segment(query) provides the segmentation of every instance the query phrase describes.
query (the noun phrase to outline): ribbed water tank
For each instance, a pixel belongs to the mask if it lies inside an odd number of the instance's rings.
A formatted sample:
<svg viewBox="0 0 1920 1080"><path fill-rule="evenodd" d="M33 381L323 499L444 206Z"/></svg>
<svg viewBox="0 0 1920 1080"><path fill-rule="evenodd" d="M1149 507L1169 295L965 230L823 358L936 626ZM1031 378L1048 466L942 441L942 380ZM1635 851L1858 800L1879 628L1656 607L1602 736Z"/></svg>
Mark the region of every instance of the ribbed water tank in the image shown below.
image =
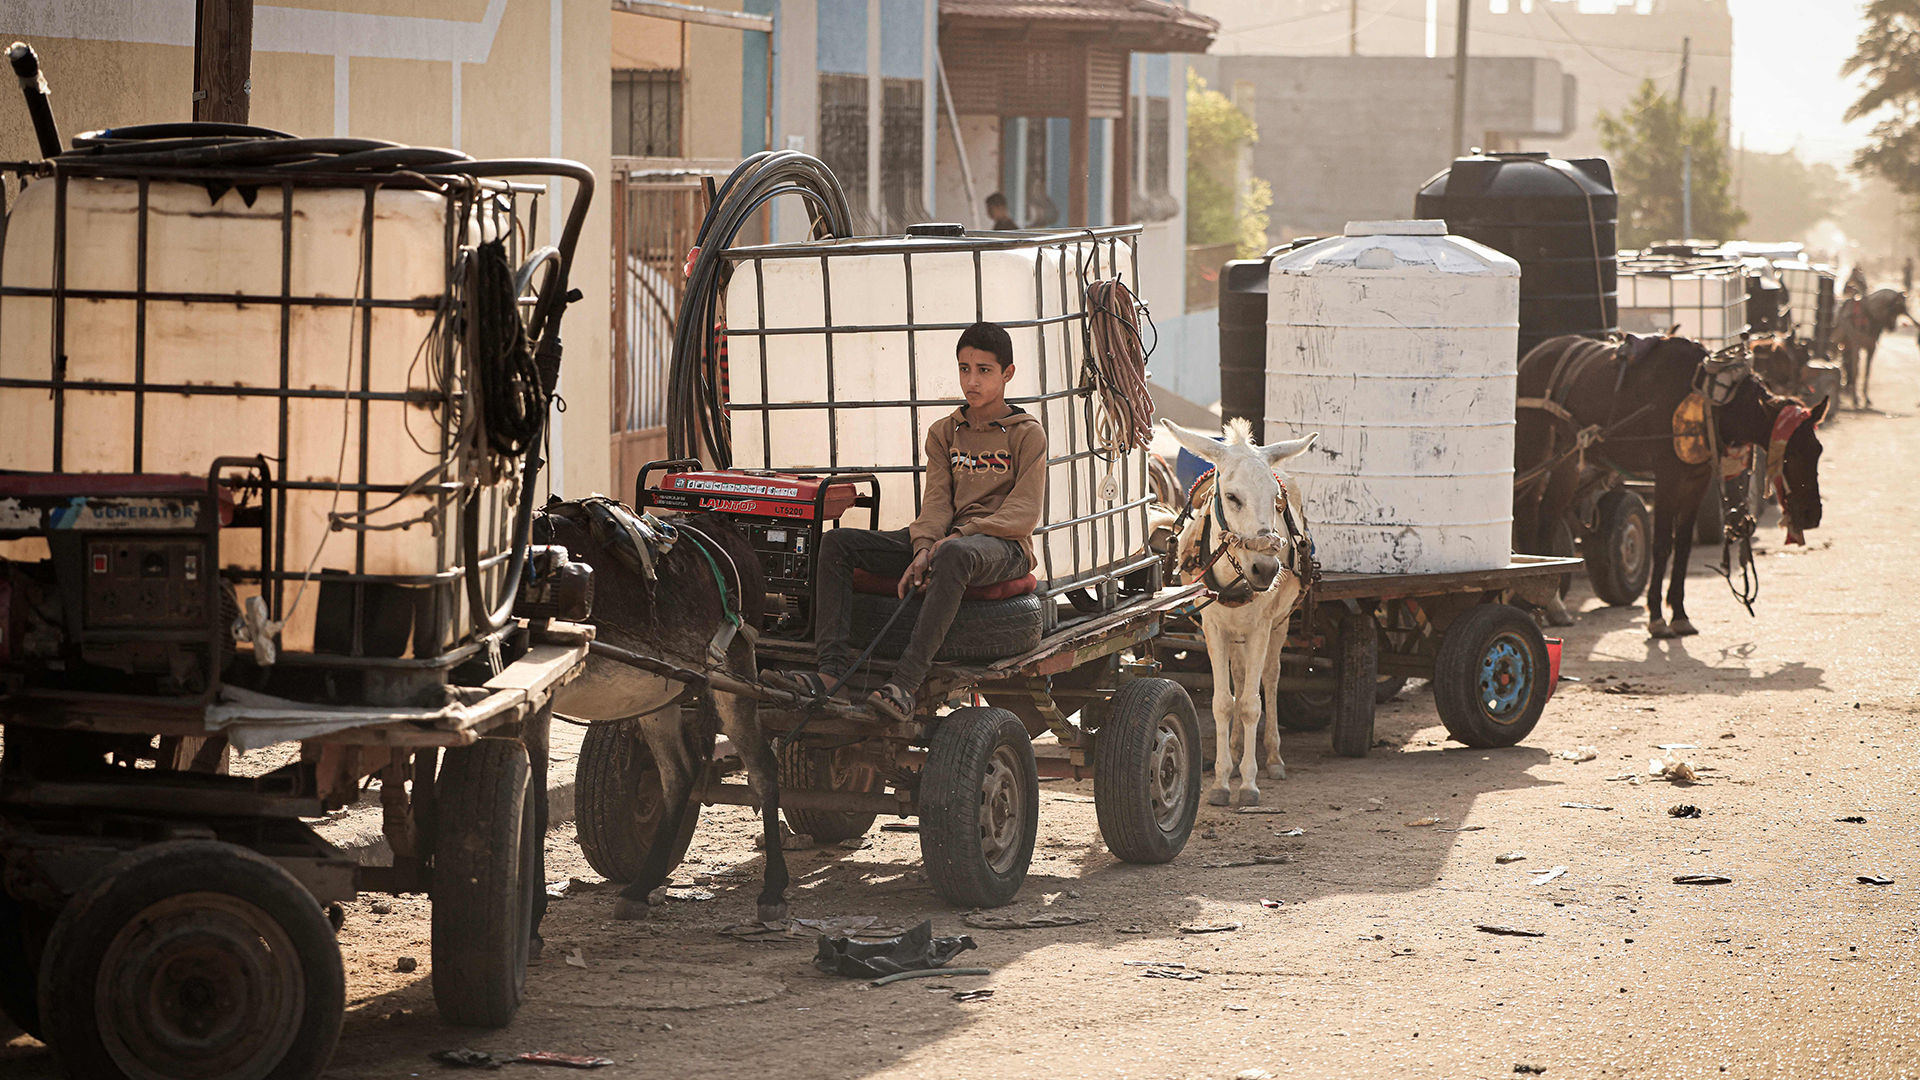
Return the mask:
<svg viewBox="0 0 1920 1080"><path fill-rule="evenodd" d="M1264 429L1265 385L1265 355L1267 327L1269 257L1225 262L1219 277L1219 307L1220 402L1222 419L1247 418L1257 432Z"/></svg>
<svg viewBox="0 0 1920 1080"><path fill-rule="evenodd" d="M1522 268L1518 346L1521 356L1547 338L1565 334L1600 336L1617 328L1616 267L1618 200L1608 161L1599 158L1560 160L1540 151L1476 155L1457 159L1423 186L1415 199L1415 218L1446 220L1450 233L1478 242L1516 259Z"/></svg>
<svg viewBox="0 0 1920 1080"><path fill-rule="evenodd" d="M1270 271L1266 443L1319 431L1318 445L1286 466L1300 487L1306 517L1323 569L1339 572L1404 574L1494 569L1510 562L1513 438L1520 265L1495 250L1447 232L1442 221L1350 222L1344 234L1274 258Z"/></svg>

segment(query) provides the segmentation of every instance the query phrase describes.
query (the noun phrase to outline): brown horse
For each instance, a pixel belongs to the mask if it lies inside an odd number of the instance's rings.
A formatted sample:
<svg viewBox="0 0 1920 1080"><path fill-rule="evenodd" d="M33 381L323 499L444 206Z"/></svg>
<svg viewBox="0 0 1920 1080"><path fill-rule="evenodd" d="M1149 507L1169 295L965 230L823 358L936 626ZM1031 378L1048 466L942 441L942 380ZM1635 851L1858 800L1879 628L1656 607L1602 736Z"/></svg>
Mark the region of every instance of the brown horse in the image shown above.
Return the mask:
<svg viewBox="0 0 1920 1080"><path fill-rule="evenodd" d="M1516 548L1547 553L1552 525L1567 514L1580 480L1581 456L1567 454L1580 430L1596 425L1606 431L1605 439L1585 452L1590 459L1630 474L1655 477L1653 566L1647 601L1651 636L1663 638L1697 633L1685 612L1685 580L1698 511L1714 474L1715 463L1688 464L1675 452L1673 413L1688 396L1707 353L1697 342L1675 336L1645 340L1629 360L1615 344L1565 335L1541 343L1521 361L1517 385L1520 398L1551 399L1568 414L1565 419L1546 409L1522 408L1517 416L1515 462L1516 476L1551 463L1541 482L1518 488L1514 510ZM1720 447L1769 446L1779 429L1790 428L1783 452L1784 517L1793 531L1818 527L1822 511L1817 471L1821 448L1815 428L1830 406L1825 399L1808 414L1797 400L1773 394L1759 377L1747 377L1714 416ZM1670 624L1662 613L1661 590L1670 557L1674 566L1666 600L1673 610Z"/></svg>
<svg viewBox="0 0 1920 1080"><path fill-rule="evenodd" d="M593 623L599 643L696 672L706 666L709 646L731 610L747 627L759 626L767 590L759 557L726 520L710 514L675 520L679 535L669 551L653 558L654 581L621 554L622 543L604 514L580 502L554 502L536 524L536 541L564 546L572 559L588 563L594 569ZM757 912L761 921L784 921L789 910L783 895L789 881L780 835L776 756L758 721L754 700L708 688L700 691L695 719L688 720L672 701L685 686L603 655L590 655L584 674L556 695L555 712L587 721L616 722L632 717L659 770L663 807L636 878L620 891L615 918L640 918L646 914L648 894L667 881L677 855L675 840L681 833L693 787L711 760L718 728L738 748L763 819L766 866ZM747 681L757 678L753 646L747 633L736 634L726 648L724 668Z"/></svg>
<svg viewBox="0 0 1920 1080"><path fill-rule="evenodd" d="M1893 329L1900 318L1914 319L1906 309L1907 297L1904 292L1883 288L1872 292L1863 299L1843 301L1833 332L1833 342L1840 349L1846 386L1855 408L1871 408L1869 387L1872 362L1880 336Z"/></svg>

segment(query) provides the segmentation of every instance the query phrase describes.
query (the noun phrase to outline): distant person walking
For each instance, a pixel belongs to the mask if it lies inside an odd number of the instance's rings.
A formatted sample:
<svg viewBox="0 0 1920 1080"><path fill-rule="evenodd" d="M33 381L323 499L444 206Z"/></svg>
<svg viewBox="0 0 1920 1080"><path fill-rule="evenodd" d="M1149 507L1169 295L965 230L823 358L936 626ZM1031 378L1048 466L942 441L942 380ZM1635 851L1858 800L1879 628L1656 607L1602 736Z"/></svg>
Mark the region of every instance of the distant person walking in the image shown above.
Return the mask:
<svg viewBox="0 0 1920 1080"><path fill-rule="evenodd" d="M1914 259L1910 256L1904 260L1902 274L1903 290L1910 293L1913 289L1914 277Z"/></svg>
<svg viewBox="0 0 1920 1080"><path fill-rule="evenodd" d="M1019 228L1018 224L1010 215L1007 201L1003 193L995 191L985 199L985 207L993 222L993 230L1015 230Z"/></svg>

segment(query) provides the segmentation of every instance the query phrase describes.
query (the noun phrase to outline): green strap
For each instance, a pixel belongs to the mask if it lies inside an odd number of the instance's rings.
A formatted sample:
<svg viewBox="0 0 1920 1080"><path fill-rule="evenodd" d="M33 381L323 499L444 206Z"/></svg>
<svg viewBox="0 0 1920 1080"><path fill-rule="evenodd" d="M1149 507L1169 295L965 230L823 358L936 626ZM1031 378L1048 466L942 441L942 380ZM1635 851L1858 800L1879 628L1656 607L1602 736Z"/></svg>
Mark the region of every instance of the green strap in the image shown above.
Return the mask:
<svg viewBox="0 0 1920 1080"><path fill-rule="evenodd" d="M715 581L722 602L723 612L728 620L736 627L741 626L741 620L733 605L725 578L712 554L707 549L707 543L698 530L689 528L681 531L695 541L694 546L707 563Z"/></svg>

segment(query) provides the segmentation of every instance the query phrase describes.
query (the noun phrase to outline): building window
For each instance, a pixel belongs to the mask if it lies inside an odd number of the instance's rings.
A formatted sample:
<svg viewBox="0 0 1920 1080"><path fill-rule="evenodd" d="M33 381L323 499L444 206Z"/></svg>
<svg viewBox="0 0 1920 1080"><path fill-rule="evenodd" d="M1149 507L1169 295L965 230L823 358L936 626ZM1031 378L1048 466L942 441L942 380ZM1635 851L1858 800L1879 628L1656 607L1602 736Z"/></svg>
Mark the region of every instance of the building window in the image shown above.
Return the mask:
<svg viewBox="0 0 1920 1080"><path fill-rule="evenodd" d="M672 158L682 156L681 141L682 82L680 70L645 70L626 69L613 71L612 100L612 152L614 156Z"/></svg>
<svg viewBox="0 0 1920 1080"><path fill-rule="evenodd" d="M1138 200L1137 215L1143 222L1167 221L1179 213L1179 204L1170 193L1169 180L1171 164L1170 139L1170 98L1147 96L1145 100L1146 125L1144 154L1146 188L1145 197Z"/></svg>
<svg viewBox="0 0 1920 1080"><path fill-rule="evenodd" d="M1024 227L1034 229L1052 226L1062 218L1061 208L1050 195L1049 154L1049 130L1051 126L1046 118L1029 118L1026 125L1025 197L1027 214Z"/></svg>
<svg viewBox="0 0 1920 1080"><path fill-rule="evenodd" d="M902 232L910 224L931 220L932 216L923 203L924 139L923 85L921 80L890 78L883 81L882 156L882 203L886 216L884 227L887 232Z"/></svg>
<svg viewBox="0 0 1920 1080"><path fill-rule="evenodd" d="M838 179L847 196L858 229L863 236L875 234L878 225L867 216L868 134L867 78L863 75L821 74L819 78L819 157Z"/></svg>

